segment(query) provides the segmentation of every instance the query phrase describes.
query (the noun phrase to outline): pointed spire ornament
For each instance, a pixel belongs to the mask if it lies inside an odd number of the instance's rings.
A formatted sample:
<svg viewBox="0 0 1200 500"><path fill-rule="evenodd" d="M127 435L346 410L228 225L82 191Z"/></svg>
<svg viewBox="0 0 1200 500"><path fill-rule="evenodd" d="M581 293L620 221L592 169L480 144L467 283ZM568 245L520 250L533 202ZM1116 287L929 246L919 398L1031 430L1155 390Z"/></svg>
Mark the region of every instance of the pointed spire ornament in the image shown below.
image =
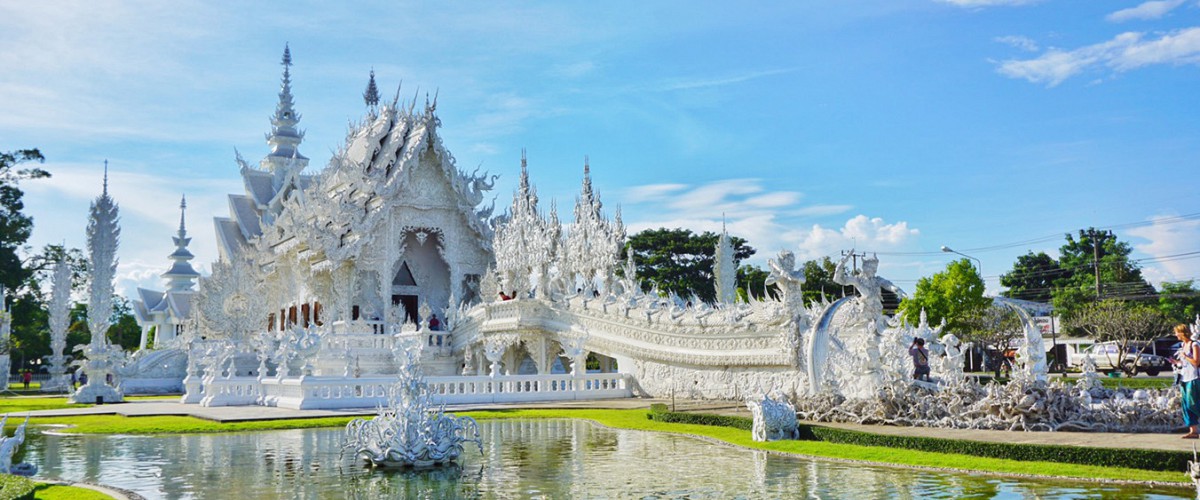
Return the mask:
<svg viewBox="0 0 1200 500"><path fill-rule="evenodd" d="M274 171L289 165L294 165L301 170L307 166L307 158L298 152L298 148L304 137L304 133L297 128L301 115L295 111L290 76L290 68L292 61L289 47L286 43L281 63L284 67L276 109L270 120L272 127L266 138L267 143L271 147L271 151L262 162L262 167L267 170ZM301 161L293 163L292 159L298 159Z"/></svg>
<svg viewBox="0 0 1200 500"><path fill-rule="evenodd" d="M380 98L378 88L376 82L373 67L369 75L369 81L366 89L363 95L364 101L367 106L372 108L378 106Z"/></svg>
<svg viewBox="0 0 1200 500"><path fill-rule="evenodd" d="M113 310L114 282L120 234L118 206L107 193L107 160L103 192L91 203L89 220L86 233L91 265L91 275L87 312L87 322L91 335L91 342L83 347L83 355L88 359L83 368L89 376L89 382L71 397L73 402L95 402L99 399L105 402L118 402L123 400L122 393L106 383L106 375L110 374L112 369L124 360L124 351L111 345L106 336Z"/></svg>
<svg viewBox="0 0 1200 500"><path fill-rule="evenodd" d="M174 252L167 257L172 261L172 266L161 276L167 280L168 291L189 291L194 289L196 280L201 276L189 262L195 257L188 249L191 238L187 236L185 224L186 197L182 196L180 206L180 222L177 235L172 238L176 248Z"/></svg>

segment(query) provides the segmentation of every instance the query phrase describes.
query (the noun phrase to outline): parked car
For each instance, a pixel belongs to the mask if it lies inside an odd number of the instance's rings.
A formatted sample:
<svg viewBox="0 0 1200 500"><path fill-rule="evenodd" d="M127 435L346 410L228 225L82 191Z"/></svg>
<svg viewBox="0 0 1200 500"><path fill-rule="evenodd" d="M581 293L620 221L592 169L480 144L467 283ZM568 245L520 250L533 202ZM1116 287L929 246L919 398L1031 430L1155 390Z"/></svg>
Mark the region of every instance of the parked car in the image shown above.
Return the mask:
<svg viewBox="0 0 1200 500"><path fill-rule="evenodd" d="M1171 371L1171 366L1168 358L1159 355L1136 351L1132 352L1121 352L1120 345L1115 342L1102 342L1085 349L1079 353L1071 353L1070 358L1070 365L1075 368L1082 368L1084 357L1090 355L1095 362L1097 371L1108 373L1120 370L1130 375L1145 373L1151 376L1156 376L1162 372Z"/></svg>

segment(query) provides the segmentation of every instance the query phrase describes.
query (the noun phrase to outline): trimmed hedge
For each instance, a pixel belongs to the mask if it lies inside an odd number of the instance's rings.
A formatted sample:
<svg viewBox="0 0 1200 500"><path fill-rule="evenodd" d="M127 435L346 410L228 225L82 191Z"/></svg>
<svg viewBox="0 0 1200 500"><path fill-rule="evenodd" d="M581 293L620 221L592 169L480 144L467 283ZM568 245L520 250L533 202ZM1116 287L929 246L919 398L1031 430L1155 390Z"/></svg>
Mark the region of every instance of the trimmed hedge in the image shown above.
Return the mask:
<svg viewBox="0 0 1200 500"><path fill-rule="evenodd" d="M33 500L35 496L36 483L30 479L18 476L4 474L0 474L0 500Z"/></svg>
<svg viewBox="0 0 1200 500"><path fill-rule="evenodd" d="M657 409L653 407L648 415L649 419L662 422L728 427L744 430L748 431L752 429L753 422L751 418L734 416L726 416L697 413L671 412L665 411L654 411Z"/></svg>
<svg viewBox="0 0 1200 500"><path fill-rule="evenodd" d="M1037 461L1130 468L1155 471L1184 471L1192 457L1190 453L1181 451L1079 447L1073 446L988 442L928 437L884 435L822 426L800 424L800 439L834 443L893 448L1025 461ZM743 417L659 411L651 411L648 416L653 421L729 427L750 431L753 419Z"/></svg>

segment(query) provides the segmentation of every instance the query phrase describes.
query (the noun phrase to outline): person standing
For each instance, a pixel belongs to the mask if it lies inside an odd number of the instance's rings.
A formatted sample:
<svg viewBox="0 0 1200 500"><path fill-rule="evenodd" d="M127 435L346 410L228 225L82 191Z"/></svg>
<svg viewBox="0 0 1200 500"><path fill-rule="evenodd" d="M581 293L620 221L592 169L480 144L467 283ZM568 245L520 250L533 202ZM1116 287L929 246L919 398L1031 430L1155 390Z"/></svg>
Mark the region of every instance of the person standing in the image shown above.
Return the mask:
<svg viewBox="0 0 1200 500"><path fill-rule="evenodd" d="M32 374L30 370L25 370L22 375L22 381L24 386L24 390L28 390L32 379Z"/></svg>
<svg viewBox="0 0 1200 500"><path fill-rule="evenodd" d="M1173 329L1175 334L1182 344L1172 361L1179 369L1182 395L1181 406L1184 422L1188 429L1188 433L1182 436L1183 439L1195 439L1200 437L1200 397L1200 383L1197 379L1197 370L1200 366L1200 347L1190 335L1188 325L1180 324Z"/></svg>
<svg viewBox="0 0 1200 500"><path fill-rule="evenodd" d="M930 368L928 360L928 351L924 348L925 341L921 338L915 338L908 351L912 358L914 369L913 379L930 382Z"/></svg>

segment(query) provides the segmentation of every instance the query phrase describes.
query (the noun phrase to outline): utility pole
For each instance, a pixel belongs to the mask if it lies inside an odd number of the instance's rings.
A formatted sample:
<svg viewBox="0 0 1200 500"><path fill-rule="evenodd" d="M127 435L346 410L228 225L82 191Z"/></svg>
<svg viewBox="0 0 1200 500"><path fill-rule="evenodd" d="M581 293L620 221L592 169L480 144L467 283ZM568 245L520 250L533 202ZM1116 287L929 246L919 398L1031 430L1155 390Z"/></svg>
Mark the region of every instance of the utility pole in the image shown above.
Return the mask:
<svg viewBox="0 0 1200 500"><path fill-rule="evenodd" d="M1095 291L1097 300L1099 300L1101 295L1101 286L1099 266L1099 236L1105 235L1105 232L1098 232L1093 228L1089 228L1088 233L1093 249L1094 258L1093 259L1093 263L1095 283Z"/></svg>
<svg viewBox="0 0 1200 500"><path fill-rule="evenodd" d="M849 256L852 258L853 274L858 274L857 259L862 256L865 260L866 252L856 253L853 250L849 251L842 250L841 253L842 257ZM848 296L856 294L852 287L844 285L842 287L842 292L843 296ZM848 287L851 291L847 292Z"/></svg>

